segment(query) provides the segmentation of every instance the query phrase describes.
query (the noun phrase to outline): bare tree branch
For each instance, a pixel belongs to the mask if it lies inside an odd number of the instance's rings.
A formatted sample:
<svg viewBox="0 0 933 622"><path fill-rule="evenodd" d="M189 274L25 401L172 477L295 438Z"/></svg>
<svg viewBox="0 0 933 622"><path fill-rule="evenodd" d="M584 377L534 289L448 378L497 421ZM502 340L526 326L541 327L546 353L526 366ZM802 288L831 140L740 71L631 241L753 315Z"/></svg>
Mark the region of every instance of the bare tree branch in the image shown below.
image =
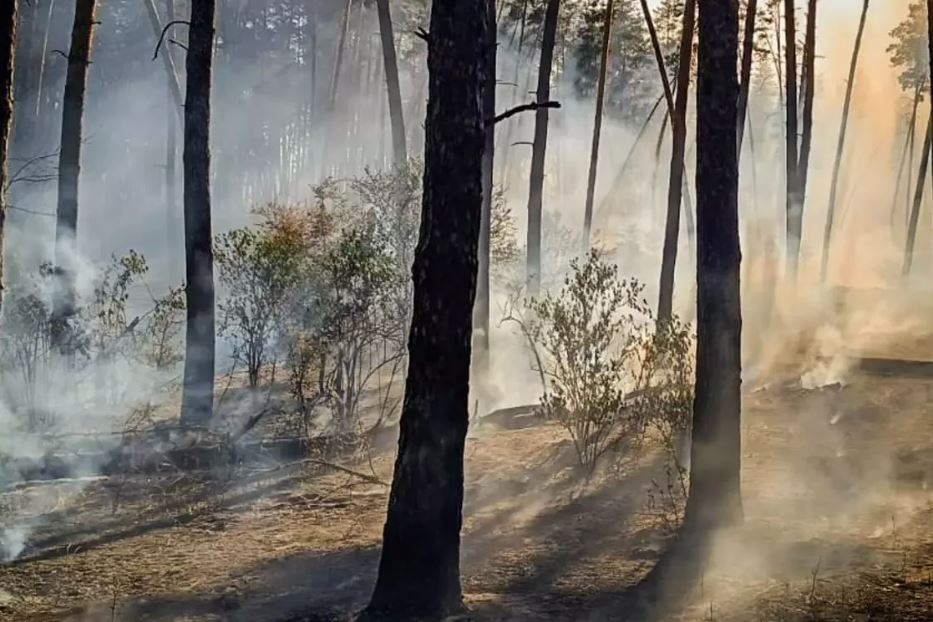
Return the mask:
<svg viewBox="0 0 933 622"><path fill-rule="evenodd" d="M532 102L511 108L491 119L485 120L485 126L489 127L507 119L517 114L528 111L534 111L543 108L557 109L561 108L561 104L556 101L549 101L545 102Z"/></svg>

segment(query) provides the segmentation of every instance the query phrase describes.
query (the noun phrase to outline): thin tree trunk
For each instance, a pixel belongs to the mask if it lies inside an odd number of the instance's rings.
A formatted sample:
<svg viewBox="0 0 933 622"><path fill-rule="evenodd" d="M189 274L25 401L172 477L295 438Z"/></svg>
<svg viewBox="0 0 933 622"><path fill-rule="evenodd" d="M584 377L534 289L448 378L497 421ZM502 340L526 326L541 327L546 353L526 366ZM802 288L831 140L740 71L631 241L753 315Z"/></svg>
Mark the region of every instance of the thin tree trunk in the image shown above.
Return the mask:
<svg viewBox="0 0 933 622"><path fill-rule="evenodd" d="M821 281L825 282L827 274L829 258L831 249L834 219L838 190L839 177L844 150L847 126L858 59L869 4L869 0L864 0L855 43L851 60L840 128L831 181L830 194L823 242L821 268Z"/></svg>
<svg viewBox="0 0 933 622"><path fill-rule="evenodd" d="M697 220L698 224L697 301L697 358L691 457L690 489L685 514L685 529L703 532L742 521L740 477L741 453L740 427L741 411L741 313L739 280L741 256L738 231L737 104L738 100L737 65L737 0L721 0L713 2L700 2L697 103Z"/></svg>
<svg viewBox="0 0 933 622"><path fill-rule="evenodd" d="M485 138L482 168L483 200L479 243L477 292L474 313L474 328L479 334L479 347L483 365L487 365L490 343L490 318L491 296L490 269L491 216L494 188L495 124L490 123L485 129ZM487 45L486 74L483 97L483 117L488 120L494 118L496 114L497 46L496 0L487 0L487 33L489 40Z"/></svg>
<svg viewBox="0 0 933 622"><path fill-rule="evenodd" d="M14 103L13 94L14 88L16 37L18 0L11 0L0 7L0 73L0 123L0 304L2 304L2 298L4 278L3 251L5 232L5 220L7 205L7 169L9 156L8 152L14 111Z"/></svg>
<svg viewBox="0 0 933 622"><path fill-rule="evenodd" d="M181 422L187 425L209 423L213 412L213 390L215 366L215 324L210 179L210 129L215 0L192 0L186 65L187 81L185 105L184 150L184 203L186 282L186 351L181 412Z"/></svg>
<svg viewBox="0 0 933 622"><path fill-rule="evenodd" d="M529 294L537 295L540 290L541 280L541 234L546 154L548 133L549 111L548 107L539 107L536 112L534 138L533 142L528 205L528 215L526 277ZM537 103L542 104L550 100L550 82L560 7L560 0L548 0L544 20L538 76L537 95Z"/></svg>
<svg viewBox="0 0 933 622"><path fill-rule="evenodd" d="M422 223L413 269L414 301L409 344L409 363L399 441L376 586L364 619L440 619L463 609L459 566L463 492L463 454L469 416L469 383L473 308L477 270L477 255L482 206L482 160L485 138L483 100L488 58L487 0L434 1L428 48L430 83L427 115Z"/></svg>
<svg viewBox="0 0 933 622"><path fill-rule="evenodd" d="M349 30L351 9L353 0L347 0L337 47L335 53L335 57L331 83L329 103L329 108L332 112L335 108L340 76L342 62Z"/></svg>
<svg viewBox="0 0 933 622"><path fill-rule="evenodd" d="M672 315L674 280L679 237L680 215L683 193L685 157L686 122L694 30L696 10L696 0L686 0L684 10L682 34L679 53L679 63L675 106L671 119L673 134L673 143L670 167L667 210L659 293L658 320L663 322L671 319Z"/></svg>
<svg viewBox="0 0 933 622"><path fill-rule="evenodd" d="M58 196L56 224L55 260L59 277L60 289L54 303L51 335L54 346L64 353L68 348L68 321L75 314L74 265L76 250L78 207L78 196L84 109L88 70L92 43L96 0L77 0L70 46L62 112L61 142L59 160Z"/></svg>
<svg viewBox="0 0 933 622"><path fill-rule="evenodd" d="M514 76L513 82L515 86L511 100L513 107L520 98L524 98L524 88L520 91L519 86L520 72L525 39L528 4L528 0L522 0L521 17L519 24L519 32L518 45L515 57ZM519 122L518 118L506 121L505 137L502 143L505 147L500 158L500 169L499 176L501 184L506 185L507 181L509 156L511 147L511 138L515 125Z"/></svg>
<svg viewBox="0 0 933 622"><path fill-rule="evenodd" d="M377 6L384 62L393 144L393 150L394 162L398 167L407 161L406 135L403 114L398 69L392 21L390 11L389 0L377 0Z"/></svg>
<svg viewBox="0 0 933 622"><path fill-rule="evenodd" d="M799 261L799 255L801 242L802 208L799 195L798 166L798 135L796 35L794 0L784 0L785 46L785 95L786 117L785 144L786 214L786 249L787 275L789 279L796 280Z"/></svg>
<svg viewBox="0 0 933 622"><path fill-rule="evenodd" d="M895 187L893 194L890 221L890 225L892 229L892 234L895 225L898 203L898 199L900 194L901 182L905 169L908 170L908 177L906 190L906 194L909 198L912 185L912 181L910 175L910 169L913 165L912 150L912 145L916 128L916 121L919 102L923 87L918 85L915 91L911 113L905 140L904 148L900 159L899 164ZM908 162L908 155L911 157ZM909 213L909 203L908 205L908 215Z"/></svg>
<svg viewBox="0 0 933 622"><path fill-rule="evenodd" d="M169 64L166 64L166 70L171 69L171 73L167 73L166 80L167 89L166 102L166 151L165 174L166 216L167 225L166 230L167 239L166 244L173 276L178 274L180 254L175 251L178 237L177 216L177 181L178 115L181 114L183 123L183 112L179 81L175 69L174 51L169 46L162 52L169 57ZM173 21L176 15L175 0L165 0L166 18L166 23ZM178 89L177 95L174 89Z"/></svg>
<svg viewBox="0 0 933 622"><path fill-rule="evenodd" d="M805 204L808 182L809 164L813 134L812 130L815 89L815 76L817 0L809 0L803 60L804 67L803 72L803 105L802 134L799 157L798 172L799 196L802 210Z"/></svg>
<svg viewBox="0 0 933 622"><path fill-rule="evenodd" d="M918 177L908 227L902 273L903 278L909 276L912 268L914 250L921 207L922 203L930 157L930 153L933 140L933 115L928 122L919 168Z"/></svg>
<svg viewBox="0 0 933 622"><path fill-rule="evenodd" d="M184 100L182 94L173 56L170 49L170 44L166 41L158 54L162 59L163 65L167 75L168 87L177 109L179 120L183 120L183 114L182 109ZM143 0L147 11L147 15L154 34L155 40L159 41L162 34L163 25L153 0ZM165 23L171 21L172 17L168 16ZM174 5L167 5L173 11Z"/></svg>
<svg viewBox="0 0 933 622"><path fill-rule="evenodd" d="M754 42L757 11L757 0L748 0L746 10L743 38L743 47L740 72L740 88L738 106L738 120L737 127L738 133L737 144L740 159L745 130L748 102L750 93L751 73L754 55Z"/></svg>
<svg viewBox="0 0 933 622"><path fill-rule="evenodd" d="M662 84L664 94L667 104L668 114L673 115L675 108L673 94L664 61L663 53L661 49L655 26L646 0L640 0L643 13L649 33Z"/></svg>
<svg viewBox="0 0 933 622"><path fill-rule="evenodd" d="M608 0L603 25L603 34L596 100L596 107L592 140L585 206L583 238L585 251L589 249L595 193L601 132L609 57L610 53L613 18L613 0Z"/></svg>

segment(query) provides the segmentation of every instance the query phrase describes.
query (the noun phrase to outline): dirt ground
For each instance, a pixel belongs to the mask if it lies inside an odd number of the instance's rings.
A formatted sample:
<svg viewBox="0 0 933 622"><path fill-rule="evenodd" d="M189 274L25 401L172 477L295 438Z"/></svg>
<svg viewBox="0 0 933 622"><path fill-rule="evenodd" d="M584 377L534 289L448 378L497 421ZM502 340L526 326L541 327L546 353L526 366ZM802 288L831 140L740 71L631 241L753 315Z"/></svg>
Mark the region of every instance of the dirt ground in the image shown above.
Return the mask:
<svg viewBox="0 0 933 622"><path fill-rule="evenodd" d="M25 550L17 561L0 567L0 620L245 620L343 620L365 604L374 579L387 494L386 487L316 465L306 463L261 471L231 471L200 480L188 475L39 485L3 495L8 529L30 519ZM712 560L697 585L683 586L684 601L669 620L933 620L933 493L933 420L929 413L933 380L860 376L846 385L808 391L793 385L746 389L743 487L746 525L717 541ZM472 620L627 620L620 604L626 592L653 567L673 532L663 504L667 478L659 451L615 456L605 471L586 484L576 474L572 449L563 430L551 423L506 430L487 424L474 426L466 449L467 489L463 543L463 585ZM389 481L394 449L389 442L368 461L347 466Z"/></svg>

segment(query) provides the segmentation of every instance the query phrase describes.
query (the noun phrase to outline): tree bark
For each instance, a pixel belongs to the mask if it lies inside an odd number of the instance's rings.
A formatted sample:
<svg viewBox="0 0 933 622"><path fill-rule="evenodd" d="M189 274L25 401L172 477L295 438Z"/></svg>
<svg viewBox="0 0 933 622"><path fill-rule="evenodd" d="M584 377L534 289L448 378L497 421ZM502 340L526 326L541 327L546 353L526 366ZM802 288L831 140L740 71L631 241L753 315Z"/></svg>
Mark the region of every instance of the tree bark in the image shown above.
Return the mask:
<svg viewBox="0 0 933 622"><path fill-rule="evenodd" d="M684 9L682 35L680 45L676 96L674 109L671 119L673 141L669 180L667 209L659 292L658 321L669 321L672 316L674 280L679 237L680 215L684 180L684 161L686 134L686 119L692 59L692 48L696 10L696 0L686 0Z"/></svg>
<svg viewBox="0 0 933 622"><path fill-rule="evenodd" d="M192 0L186 67L186 85L183 167L184 171L184 210L186 277L186 351L181 412L181 420L184 425L205 424L212 418L215 363L215 325L210 178L210 129L215 0Z"/></svg>
<svg viewBox="0 0 933 622"><path fill-rule="evenodd" d="M697 280L697 360L691 456L690 490L685 513L685 528L705 531L742 521L740 479L741 449L740 429L741 407L741 315L739 277L741 257L738 230L738 162L736 149L738 88L737 75L737 0L700 1L697 102L697 227L698 243Z"/></svg>
<svg viewBox="0 0 933 622"><path fill-rule="evenodd" d="M474 328L479 334L478 343L483 365L488 364L491 296L490 268L491 216L494 188L495 134L496 125L490 122L485 128L485 135L482 171L483 198L478 260L478 276L476 302L474 309ZM497 46L496 0L487 0L487 32L489 39L486 50L486 79L483 96L483 119L493 119L496 114Z"/></svg>
<svg viewBox="0 0 933 622"><path fill-rule="evenodd" d="M398 166L403 165L407 160L406 136L404 123L394 33L389 4L389 0L377 0L377 6L384 63L392 134L394 162Z"/></svg>
<svg viewBox="0 0 933 622"><path fill-rule="evenodd" d="M529 294L533 296L539 294L541 282L541 250L543 195L549 115L549 108L541 106L536 111L534 137L533 141L528 209L526 276ZM550 82L560 7L560 0L548 0L544 19L537 89L537 103L542 104L550 100Z"/></svg>
<svg viewBox="0 0 933 622"><path fill-rule="evenodd" d="M605 14L596 100L596 108L594 122L585 206L583 239L585 248L584 252L589 250L598 163L607 74L611 43L611 38L613 19L613 0L608 0Z"/></svg>
<svg viewBox="0 0 933 622"><path fill-rule="evenodd" d="M920 213L930 158L930 152L933 145L933 116L928 123L922 150L916 187L908 226L902 270L902 274L904 278L908 277L912 269L914 250Z"/></svg>
<svg viewBox="0 0 933 622"><path fill-rule="evenodd" d="M737 144L740 160L745 128L748 103L750 93L751 73L754 55L754 42L757 11L757 0L748 0L746 8L743 37L743 47L740 72L740 86L738 106L738 116L737 129L738 133Z"/></svg>
<svg viewBox="0 0 933 622"><path fill-rule="evenodd" d="M799 196L802 210L805 203L808 182L809 164L813 134L812 130L815 89L815 58L817 7L817 0L809 0L803 60L803 107L802 130L798 167Z"/></svg>
<svg viewBox="0 0 933 622"><path fill-rule="evenodd" d="M869 4L869 0L864 0L858 29L851 60L841 122L832 175L826 223L824 231L821 266L821 281L825 282L826 278L830 253L831 249L835 210L838 190L839 177L845 144L846 134L856 71L863 33Z"/></svg>
<svg viewBox="0 0 933 622"><path fill-rule="evenodd" d="M2 304L3 285L4 281L3 244L5 233L5 218L7 206L7 169L9 157L9 146L14 108L13 92L14 88L16 36L18 5L18 0L11 0L0 7L0 73L0 123L0 304Z"/></svg>
<svg viewBox="0 0 933 622"><path fill-rule="evenodd" d="M796 280L799 260L802 230L802 207L799 194L798 165L798 135L796 35L794 0L784 0L785 42L785 95L786 117L785 144L786 222L786 249L787 275L789 279Z"/></svg>
<svg viewBox="0 0 933 622"><path fill-rule="evenodd" d="M413 267L414 303L409 343L409 363L398 450L383 537L383 547L374 594L363 617L397 620L446 617L462 608L459 562L463 491L463 453L469 413L468 401L472 330L471 318L476 284L478 243L482 206L482 161L485 133L482 99L488 68L487 0L434 0L428 47L429 87L421 229Z"/></svg>
<svg viewBox="0 0 933 622"><path fill-rule="evenodd" d="M53 304L53 313L51 337L54 347L63 352L68 349L68 321L76 313L74 264L76 250L78 207L78 199L83 121L88 70L92 43L96 0L77 0L69 52L62 113L56 224L55 259L60 288Z"/></svg>

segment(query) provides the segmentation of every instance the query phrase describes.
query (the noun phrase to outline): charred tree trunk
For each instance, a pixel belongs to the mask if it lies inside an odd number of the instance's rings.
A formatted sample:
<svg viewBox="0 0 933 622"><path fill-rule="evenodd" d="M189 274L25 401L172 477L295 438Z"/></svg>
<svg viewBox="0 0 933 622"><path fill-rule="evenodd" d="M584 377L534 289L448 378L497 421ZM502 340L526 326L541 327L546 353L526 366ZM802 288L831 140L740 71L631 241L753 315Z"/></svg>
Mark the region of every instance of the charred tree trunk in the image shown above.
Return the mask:
<svg viewBox="0 0 933 622"><path fill-rule="evenodd" d="M5 219L7 204L7 170L9 155L8 153L14 108L13 94L15 69L14 60L16 45L17 11L18 0L9 0L0 10L0 73L0 122L0 303L2 303L3 283L3 241L5 230Z"/></svg>
<svg viewBox="0 0 933 622"><path fill-rule="evenodd" d="M526 278L529 294L535 295L539 292L541 283L541 251L543 196L549 116L549 109L542 106L536 110L534 138L533 140L528 207ZM548 0L544 20L538 78L536 103L542 104L550 100L550 82L560 7L560 0Z"/></svg>
<svg viewBox="0 0 933 622"><path fill-rule="evenodd" d="M375 590L364 617L398 620L446 617L462 608L459 562L463 491L463 454L469 414L468 401L472 330L471 318L476 284L478 243L482 208L482 163L485 135L482 98L488 70L487 0L434 1L428 46L429 88L421 230L413 268L414 304L409 343L409 363L398 450L383 537L383 547Z"/></svg>
<svg viewBox="0 0 933 622"><path fill-rule="evenodd" d="M597 173L601 132L610 49L613 18L613 0L608 0L605 14L596 100L596 107L591 149L585 206L583 238L584 252L588 252L590 240Z"/></svg>
<svg viewBox="0 0 933 622"><path fill-rule="evenodd" d="M738 89L737 76L737 0L700 1L697 103L697 227L698 243L697 282L697 359L691 457L690 491L685 514L685 527L702 532L742 521L740 479L741 449L740 433L741 339L741 315L739 277L741 257L738 230L738 166L736 146Z"/></svg>
<svg viewBox="0 0 933 622"><path fill-rule="evenodd" d="M491 285L490 281L491 247L491 216L494 188L495 123L488 123L485 129L485 138L482 168L483 199L478 260L478 276L476 300L474 311L474 329L479 332L479 348L485 365L489 350L490 311ZM486 74L483 97L483 119L494 119L496 112L497 29L495 0L487 0L487 33L489 40L487 45Z"/></svg>
<svg viewBox="0 0 933 622"><path fill-rule="evenodd" d="M658 320L664 322L672 318L674 279L679 239L680 213L683 194L685 145L687 128L686 122L692 53L696 8L696 0L685 0L682 35L680 45L675 107L671 118L673 141L669 180L666 222L659 293Z"/></svg>
<svg viewBox="0 0 933 622"><path fill-rule="evenodd" d="M658 66L664 94L667 104L668 115L673 115L675 107L673 94L664 61L663 53L661 49L655 26L646 0L641 0L641 6L648 30L656 62Z"/></svg>
<svg viewBox="0 0 933 622"><path fill-rule="evenodd" d="M377 7L384 64L392 135L394 163L398 166L403 165L407 160L406 136L403 115L394 33L389 4L389 0L377 0Z"/></svg>
<svg viewBox="0 0 933 622"><path fill-rule="evenodd" d="M183 167L184 171L184 205L186 284L185 290L187 315L184 378L180 421L186 425L206 424L212 418L215 363L215 324L210 181L210 122L215 0L192 0L186 68L186 85Z"/></svg>
<svg viewBox="0 0 933 622"><path fill-rule="evenodd" d="M809 0L803 60L803 104L802 133L798 166L798 173L799 195L802 210L805 203L808 182L809 164L812 142L813 113L815 89L815 59L817 4L817 0Z"/></svg>
<svg viewBox="0 0 933 622"><path fill-rule="evenodd" d="M933 118L928 122L919 168L917 183L913 199L913 203L910 215L905 246L905 252L902 271L902 276L908 277L912 268L914 250L921 207L929 164L931 147L933 142Z"/></svg>
<svg viewBox="0 0 933 622"><path fill-rule="evenodd" d="M798 166L798 111L796 39L794 0L784 0L785 54L785 96L786 118L785 142L786 216L786 263L787 277L791 280L796 280L798 267L802 232L802 206L799 193Z"/></svg>
<svg viewBox="0 0 933 622"><path fill-rule="evenodd" d="M844 150L848 120L857 65L866 19L869 4L869 0L864 0L858 29L851 60L840 128L832 174L829 200L826 223L824 231L821 266L821 282L826 280L829 259L832 241L832 234L838 189L839 177Z"/></svg>
<svg viewBox="0 0 933 622"><path fill-rule="evenodd" d="M746 8L743 36L743 47L740 72L740 87L738 105L738 116L737 129L738 133L737 144L740 160L745 128L748 103L750 93L751 73L754 55L754 43L757 12L757 0L748 0Z"/></svg>
<svg viewBox="0 0 933 622"><path fill-rule="evenodd" d="M75 314L74 263L76 250L78 208L78 195L84 110L87 79L92 43L96 0L77 0L69 52L62 115L61 140L59 162L58 194L56 226L55 258L60 287L54 303L51 335L54 346L61 352L68 351L68 321Z"/></svg>

